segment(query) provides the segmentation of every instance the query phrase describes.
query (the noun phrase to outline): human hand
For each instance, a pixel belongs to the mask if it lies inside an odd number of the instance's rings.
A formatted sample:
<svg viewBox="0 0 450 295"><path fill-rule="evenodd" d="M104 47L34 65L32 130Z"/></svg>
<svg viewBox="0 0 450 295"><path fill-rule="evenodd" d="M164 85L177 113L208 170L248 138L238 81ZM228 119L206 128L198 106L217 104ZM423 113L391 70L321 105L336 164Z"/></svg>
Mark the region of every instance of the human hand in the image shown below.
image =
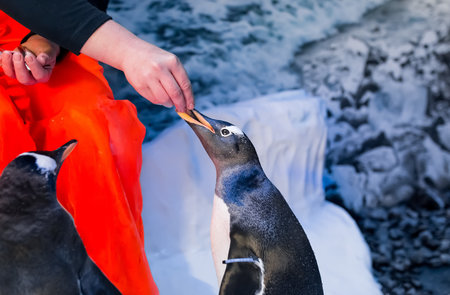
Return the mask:
<svg viewBox="0 0 450 295"><path fill-rule="evenodd" d="M17 79L19 83L26 85L33 85L37 83L47 82L50 78L53 69L56 63L56 59L60 51L60 49L58 45L39 35L33 35L28 40L12 51L3 51L0 57L0 64L2 67L4 72L8 77Z"/></svg>
<svg viewBox="0 0 450 295"><path fill-rule="evenodd" d="M151 44L141 40L142 41L130 48L130 53L123 61L122 69L127 79L137 92L153 103L169 107L175 106L177 111L185 112L194 108L194 99L190 81L186 72L179 59L173 54Z"/></svg>
<svg viewBox="0 0 450 295"><path fill-rule="evenodd" d="M153 103L163 105L167 107L175 106L176 110L180 112L185 112L194 108L194 98L192 92L191 83L183 66L179 60L175 55L157 47L139 38L117 23L112 20L109 20L94 32L81 49L81 53L85 54L97 60L105 63L123 71L129 82L136 90L140 94L145 98ZM105 50L105 48L114 48L110 50Z"/></svg>

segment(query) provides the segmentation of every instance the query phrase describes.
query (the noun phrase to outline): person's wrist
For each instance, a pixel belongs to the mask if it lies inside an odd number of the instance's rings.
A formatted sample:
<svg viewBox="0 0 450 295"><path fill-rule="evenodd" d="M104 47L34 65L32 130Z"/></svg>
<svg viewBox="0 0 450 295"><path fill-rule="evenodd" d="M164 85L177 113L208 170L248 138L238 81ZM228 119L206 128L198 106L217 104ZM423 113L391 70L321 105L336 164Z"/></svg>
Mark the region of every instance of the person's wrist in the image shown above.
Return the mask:
<svg viewBox="0 0 450 295"><path fill-rule="evenodd" d="M119 69L123 71L127 69L132 61L135 61L138 56L142 54L143 50L145 50L146 42L145 42L137 37L133 36L124 45L126 45L117 50L121 50L120 51L116 56L118 56L118 61L117 61Z"/></svg>

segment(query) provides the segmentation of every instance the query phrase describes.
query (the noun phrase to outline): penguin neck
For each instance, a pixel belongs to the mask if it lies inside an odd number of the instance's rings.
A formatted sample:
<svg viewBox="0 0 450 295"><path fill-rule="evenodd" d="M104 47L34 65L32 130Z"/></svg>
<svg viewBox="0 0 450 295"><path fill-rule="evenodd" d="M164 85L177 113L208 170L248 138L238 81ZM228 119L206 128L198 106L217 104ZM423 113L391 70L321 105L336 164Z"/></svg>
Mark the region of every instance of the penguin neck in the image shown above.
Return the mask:
<svg viewBox="0 0 450 295"><path fill-rule="evenodd" d="M241 165L227 166L217 170L216 187L215 192L218 197L222 198L227 205L235 204L240 205L253 189L260 186L267 179L262 168L258 161L254 162L253 161Z"/></svg>
<svg viewBox="0 0 450 295"><path fill-rule="evenodd" d="M0 183L0 189L1 193L0 200L0 214L18 216L27 215L31 213L35 213L42 214L42 208L52 208L48 205L56 202L56 186L52 178L48 183L41 183L37 185L31 181L22 181L19 185L13 181L8 181L8 177Z"/></svg>
<svg viewBox="0 0 450 295"><path fill-rule="evenodd" d="M220 176L225 174L230 173L230 171L240 170L244 170L249 168L250 167L258 167L262 170L258 157L247 157L237 158L222 160L216 160L215 157L210 157L212 160L216 169L216 173L217 177L221 177Z"/></svg>

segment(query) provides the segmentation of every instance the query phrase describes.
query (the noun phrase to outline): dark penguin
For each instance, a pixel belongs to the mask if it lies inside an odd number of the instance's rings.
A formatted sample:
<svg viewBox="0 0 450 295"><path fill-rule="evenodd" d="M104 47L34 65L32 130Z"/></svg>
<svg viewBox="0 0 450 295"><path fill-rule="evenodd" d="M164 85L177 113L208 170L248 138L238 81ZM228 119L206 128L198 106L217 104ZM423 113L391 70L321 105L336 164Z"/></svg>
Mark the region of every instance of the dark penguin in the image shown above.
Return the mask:
<svg viewBox="0 0 450 295"><path fill-rule="evenodd" d="M226 122L211 119L194 110L191 114L180 113L181 117L187 121L197 135L216 168L217 175L211 227L211 238L213 255L220 285L220 294L235 295L313 295L323 294L321 278L313 251L302 227L279 191L270 181L263 171L254 147L246 135L238 128Z"/></svg>
<svg viewBox="0 0 450 295"><path fill-rule="evenodd" d="M55 151L30 152L21 154L10 163L4 170L0 178L0 295L81 295L120 294L88 256L84 246L75 228L72 218L58 202L56 198L56 181L59 170L64 160L73 149L77 143L74 139Z"/></svg>

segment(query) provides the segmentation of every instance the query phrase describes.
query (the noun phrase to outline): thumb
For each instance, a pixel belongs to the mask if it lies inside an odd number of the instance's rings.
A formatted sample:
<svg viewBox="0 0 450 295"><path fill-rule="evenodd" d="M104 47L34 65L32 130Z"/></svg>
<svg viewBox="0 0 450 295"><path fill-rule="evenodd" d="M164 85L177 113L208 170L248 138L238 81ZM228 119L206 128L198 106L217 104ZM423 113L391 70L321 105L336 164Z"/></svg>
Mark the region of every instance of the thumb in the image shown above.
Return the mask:
<svg viewBox="0 0 450 295"><path fill-rule="evenodd" d="M37 56L37 60L42 66L49 65L49 59L50 59L48 55L46 53L42 53Z"/></svg>

